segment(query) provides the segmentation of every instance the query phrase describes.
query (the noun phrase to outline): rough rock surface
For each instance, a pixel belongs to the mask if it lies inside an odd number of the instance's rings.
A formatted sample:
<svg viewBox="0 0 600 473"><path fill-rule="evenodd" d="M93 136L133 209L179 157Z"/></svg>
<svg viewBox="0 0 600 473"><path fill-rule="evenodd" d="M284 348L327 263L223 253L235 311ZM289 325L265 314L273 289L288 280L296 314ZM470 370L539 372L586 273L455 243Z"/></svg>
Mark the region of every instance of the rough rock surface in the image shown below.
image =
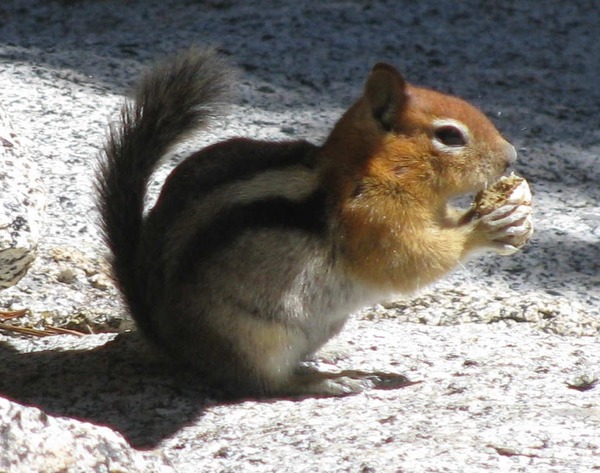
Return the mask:
<svg viewBox="0 0 600 473"><path fill-rule="evenodd" d="M159 455L137 453L130 449L123 437L106 427L98 427L86 422L50 416L40 409L22 406L0 397L0 471L7 471L17 473L46 472L68 472L103 471L108 473L127 472L168 472L173 471L162 458L151 458Z"/></svg>
<svg viewBox="0 0 600 473"><path fill-rule="evenodd" d="M39 329L58 325L95 333L81 338L68 335L33 338L0 331L0 394L12 402L0 404L2 419L14 419L21 406L34 405L60 426L58 437L76 448L110 443L119 449L105 452L105 464L123 464L123 471L138 471L138 461L167 462L177 472L419 472L462 471L592 472L600 470L600 393L598 383L600 355L600 172L596 162L600 153L600 89L597 84L600 61L596 1L492 2L485 0L408 2L355 0L322 2L213 0L209 1L80 1L4 0L0 6L0 84L2 103L35 158L48 192L48 208L37 261L19 285L0 292L0 308L31 308L31 314L12 323ZM110 118L114 118L131 81L151 58L197 43L216 43L240 68L239 102L206 134L187 146L194 147L235 135L274 139L307 138L318 143L359 92L371 65L380 59L396 64L410 81L464 96L487 112L520 152L516 172L529 180L534 193L536 233L524 251L511 257L486 256L473 261L445 280L413 296L386 302L357 314L333 345L339 356L316 362L321 369L387 370L402 374L419 383L400 390L371 392L342 399L322 399L225 402L148 350L135 335L107 275L91 200L91 175ZM44 418L24 407L27 434L12 420L2 425L2 438L14 438L0 453L0 459L16 452L26 435L40 456L51 453L54 443L44 439ZM162 169L151 186L156 192L168 169ZM84 424L90 441L75 440Z"/></svg>
<svg viewBox="0 0 600 473"><path fill-rule="evenodd" d="M45 198L43 185L36 166L29 155L26 148L20 141L17 134L4 110L0 106L0 289L13 286L25 275L35 258L40 231L40 226L43 215Z"/></svg>

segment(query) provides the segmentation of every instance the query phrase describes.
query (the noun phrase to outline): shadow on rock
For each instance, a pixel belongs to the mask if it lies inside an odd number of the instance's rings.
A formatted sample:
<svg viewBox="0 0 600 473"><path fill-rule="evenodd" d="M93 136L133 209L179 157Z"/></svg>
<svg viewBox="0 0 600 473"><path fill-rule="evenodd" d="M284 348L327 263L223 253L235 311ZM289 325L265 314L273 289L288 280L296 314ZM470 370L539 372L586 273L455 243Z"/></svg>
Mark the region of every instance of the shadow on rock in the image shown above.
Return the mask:
<svg viewBox="0 0 600 473"><path fill-rule="evenodd" d="M557 235L546 232L539 236L535 234L533 241L525 247L520 257L512 259L498 259L496 263L501 270L521 275L525 275L523 285L532 289L541 288L559 293L565 289L577 290L597 284L597 277L600 272L600 241L575 240L572 234Z"/></svg>
<svg viewBox="0 0 600 473"><path fill-rule="evenodd" d="M173 363L156 356L148 356L149 349L136 334L123 334L96 349L79 349L60 351L56 349L27 353L20 353L0 341L0 394L23 404L34 405L49 414L76 418L112 428L120 432L135 448L150 448L200 416L209 402L207 388L190 381L183 369L173 367Z"/></svg>

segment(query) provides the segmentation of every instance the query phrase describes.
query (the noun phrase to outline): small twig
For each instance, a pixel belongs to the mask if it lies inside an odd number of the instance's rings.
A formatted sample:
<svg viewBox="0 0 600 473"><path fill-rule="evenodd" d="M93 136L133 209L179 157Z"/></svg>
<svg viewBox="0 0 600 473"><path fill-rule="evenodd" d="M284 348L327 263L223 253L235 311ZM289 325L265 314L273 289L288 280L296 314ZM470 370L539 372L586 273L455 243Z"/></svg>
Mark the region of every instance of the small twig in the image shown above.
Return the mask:
<svg viewBox="0 0 600 473"><path fill-rule="evenodd" d="M50 332L52 333L50 334L65 334L79 336L83 336L88 335L85 333L77 330L64 328L60 327L47 327L46 330Z"/></svg>
<svg viewBox="0 0 600 473"><path fill-rule="evenodd" d="M9 311L0 311L0 319L3 320L8 320L21 317L25 315L29 312L29 309L19 309L21 310Z"/></svg>
<svg viewBox="0 0 600 473"><path fill-rule="evenodd" d="M6 331L13 332L41 337L48 336L52 334L47 332L47 331L30 328L15 326L8 324L0 323L0 330L4 330Z"/></svg>
<svg viewBox="0 0 600 473"><path fill-rule="evenodd" d="M32 328L22 327L12 325L8 324L0 323L0 330L24 334L33 336L42 337L65 334L77 336L83 336L87 334L74 330L57 327L48 327L42 330Z"/></svg>
<svg viewBox="0 0 600 473"><path fill-rule="evenodd" d="M532 453L527 453L519 452L513 449L507 447L503 447L490 445L490 447L494 448L499 455L509 457L518 456L530 458L539 458L539 455Z"/></svg>

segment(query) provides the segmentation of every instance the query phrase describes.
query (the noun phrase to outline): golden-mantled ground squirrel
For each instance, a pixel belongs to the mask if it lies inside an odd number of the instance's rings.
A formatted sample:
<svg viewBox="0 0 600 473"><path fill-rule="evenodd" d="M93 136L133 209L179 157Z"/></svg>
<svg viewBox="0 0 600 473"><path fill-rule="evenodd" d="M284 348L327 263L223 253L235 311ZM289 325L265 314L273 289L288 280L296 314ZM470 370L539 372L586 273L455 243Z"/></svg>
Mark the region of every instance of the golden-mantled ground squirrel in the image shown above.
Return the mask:
<svg viewBox="0 0 600 473"><path fill-rule="evenodd" d="M480 216L472 210L462 212L448 208L448 200L458 195L479 191L498 179L516 158L515 150L482 113L465 101L407 83L396 69L384 63L373 66L362 96L341 118L321 147L305 141L269 142L238 138L212 145L189 156L168 177L156 204L146 217L143 212L148 179L169 150L220 112L231 83L229 69L214 51L191 49L150 70L139 82L134 102L123 107L120 122L112 127L96 179L104 237L112 252L114 276L134 319L145 334L176 357L192 366L209 382L235 395L340 395L354 393L390 381L378 376L335 375L302 368L302 362L340 331L352 311L429 284L450 271L475 250L489 248L510 254L531 236L531 193L521 185L497 210Z"/></svg>

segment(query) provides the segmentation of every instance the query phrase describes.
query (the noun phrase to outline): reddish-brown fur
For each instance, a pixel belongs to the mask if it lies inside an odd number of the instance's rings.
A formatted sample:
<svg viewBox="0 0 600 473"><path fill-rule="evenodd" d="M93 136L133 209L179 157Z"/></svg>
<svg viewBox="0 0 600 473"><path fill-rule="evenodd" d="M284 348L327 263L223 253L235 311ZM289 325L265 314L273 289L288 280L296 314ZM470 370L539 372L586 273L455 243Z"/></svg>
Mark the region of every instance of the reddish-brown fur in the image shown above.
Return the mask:
<svg viewBox="0 0 600 473"><path fill-rule="evenodd" d="M459 225L452 211L446 208L448 199L457 195L480 190L489 181L494 181L508 166L514 151L483 113L460 99L410 85L390 66L381 65L375 67L367 83L364 96L341 118L322 149L326 187L334 190L337 220L339 248L350 270L360 278L376 286L401 291L413 290L438 278L456 266L469 251L485 244L485 238L465 225ZM432 145L435 119L452 119L464 125L470 133L470 144L457 152L444 152Z"/></svg>

